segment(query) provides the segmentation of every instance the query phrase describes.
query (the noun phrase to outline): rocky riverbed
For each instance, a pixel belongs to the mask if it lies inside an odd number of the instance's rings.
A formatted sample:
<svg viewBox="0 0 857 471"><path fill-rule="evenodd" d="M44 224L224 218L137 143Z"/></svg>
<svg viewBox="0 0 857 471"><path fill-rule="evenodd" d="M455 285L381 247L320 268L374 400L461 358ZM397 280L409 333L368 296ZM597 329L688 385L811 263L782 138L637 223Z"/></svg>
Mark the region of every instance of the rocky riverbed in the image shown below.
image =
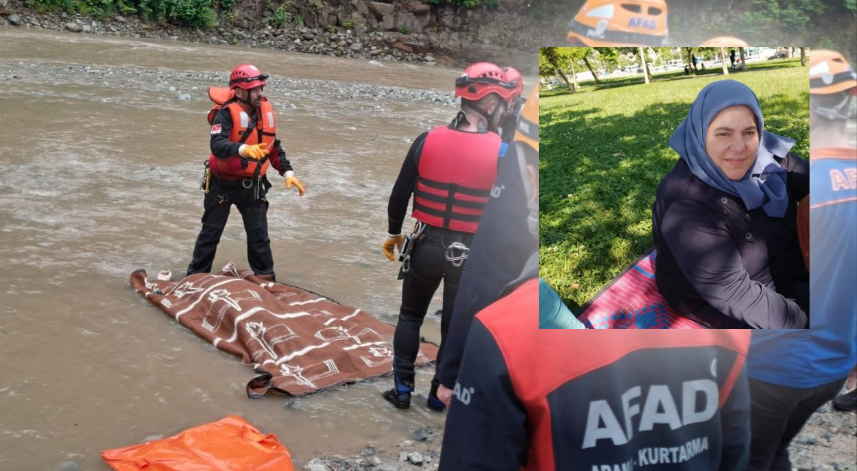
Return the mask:
<svg viewBox="0 0 857 471"><path fill-rule="evenodd" d="M39 12L17 8L18 12L5 16L0 14L0 26L7 25L15 27L64 31L78 33L151 39L170 40L241 46L326 55L334 57L363 58L382 61L401 61L437 65L437 59L430 54L415 53L391 46L407 41L407 35L393 32L369 32L358 38L351 30L339 31L330 31L305 27L286 29L275 28L270 25L257 30L246 30L238 27L218 26L206 31L169 25L159 25L142 21L136 17L118 15L103 20L62 12ZM0 13L4 10L0 4Z"/></svg>

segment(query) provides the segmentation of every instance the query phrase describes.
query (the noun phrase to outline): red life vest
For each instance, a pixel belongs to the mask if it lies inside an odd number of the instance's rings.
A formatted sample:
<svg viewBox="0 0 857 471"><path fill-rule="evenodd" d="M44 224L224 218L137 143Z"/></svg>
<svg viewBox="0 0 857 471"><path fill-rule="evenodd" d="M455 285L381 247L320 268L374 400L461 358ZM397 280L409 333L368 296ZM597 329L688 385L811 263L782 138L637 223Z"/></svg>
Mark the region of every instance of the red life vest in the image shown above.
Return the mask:
<svg viewBox="0 0 857 471"><path fill-rule="evenodd" d="M413 217L429 225L474 234L496 178L499 153L502 142L500 136L494 133L473 133L460 131L444 126L432 129L427 135L421 153L418 168L419 176L414 193Z"/></svg>
<svg viewBox="0 0 857 471"><path fill-rule="evenodd" d="M224 97L212 92L213 88L209 93L210 98L216 103L207 116L210 125L217 112L223 108L227 108L230 112L233 125L229 138L232 142L250 145L261 143L271 145L275 139L276 133L276 127L273 109L269 102L264 97L254 117L249 116L230 93L229 98L223 101ZM218 158L211 154L209 158L209 168L215 177L227 180L237 180L245 178L255 178L265 174L269 165L267 157L258 161L244 158L237 154L227 158ZM256 125L250 127L254 120Z"/></svg>
<svg viewBox="0 0 857 471"><path fill-rule="evenodd" d="M745 330L682 330L674 332L651 330L644 335L634 334L622 335L606 329L587 332L535 328L536 309L539 301L538 278L533 278L479 313L476 317L492 335L504 357L509 378L516 395L526 412L530 441L526 470L551 470L572 465L567 455L578 452L580 468L590 469L589 459L599 455L602 462L607 462L605 456L637 456L637 450L631 450L633 443L617 447L608 438L595 443L608 445L570 452L570 443L585 443L583 421L600 416L591 414L592 398L604 394L606 408L620 404L621 391L598 381L612 381L616 384L640 384L644 393L651 372L640 365L655 366L661 352L673 350L675 356L688 355L687 368L671 372L675 379L669 384L671 391L682 391L683 381L712 377L710 369L718 368L729 373L712 378L717 384L717 411L721 409L729 398L744 365L751 334ZM567 391L588 391L591 397L571 396ZM716 417L710 423L712 436L721 426ZM677 429L671 439L678 443L683 431ZM715 363L700 360L707 355L720 360ZM555 442L554 436L562 436L567 441ZM675 469L695 469L687 465ZM566 420L570 415L581 420ZM697 354L694 350L710 353Z"/></svg>

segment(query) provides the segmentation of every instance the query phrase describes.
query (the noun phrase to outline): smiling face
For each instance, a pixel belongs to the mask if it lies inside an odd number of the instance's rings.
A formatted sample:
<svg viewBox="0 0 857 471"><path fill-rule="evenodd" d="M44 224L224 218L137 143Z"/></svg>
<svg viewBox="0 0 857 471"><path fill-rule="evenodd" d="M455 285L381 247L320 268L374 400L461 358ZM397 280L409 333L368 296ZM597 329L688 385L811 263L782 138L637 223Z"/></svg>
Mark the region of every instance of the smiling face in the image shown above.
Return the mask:
<svg viewBox="0 0 857 471"><path fill-rule="evenodd" d="M706 134L706 153L729 179L735 181L742 179L755 161L755 157L759 144L759 135L754 114L747 106L738 105L725 108L719 112L711 122Z"/></svg>

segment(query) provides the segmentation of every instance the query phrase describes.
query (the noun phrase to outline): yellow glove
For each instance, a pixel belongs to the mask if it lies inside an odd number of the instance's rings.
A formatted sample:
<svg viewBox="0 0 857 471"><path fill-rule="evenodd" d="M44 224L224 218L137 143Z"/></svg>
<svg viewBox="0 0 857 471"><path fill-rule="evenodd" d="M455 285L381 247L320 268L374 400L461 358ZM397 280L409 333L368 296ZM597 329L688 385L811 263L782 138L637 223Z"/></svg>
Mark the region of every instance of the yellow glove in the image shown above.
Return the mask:
<svg viewBox="0 0 857 471"><path fill-rule="evenodd" d="M239 154L244 157L256 160L260 160L269 154L268 146L263 143L252 145L242 145L239 149Z"/></svg>
<svg viewBox="0 0 857 471"><path fill-rule="evenodd" d="M404 240L404 236L400 234L396 235L387 234L387 239L382 245L384 253L389 261L394 261L394 246L400 253Z"/></svg>
<svg viewBox="0 0 857 471"><path fill-rule="evenodd" d="M285 175L285 183L287 189L291 189L293 183L297 188L301 197L305 196L305 191L303 186L295 176L293 171L287 171Z"/></svg>

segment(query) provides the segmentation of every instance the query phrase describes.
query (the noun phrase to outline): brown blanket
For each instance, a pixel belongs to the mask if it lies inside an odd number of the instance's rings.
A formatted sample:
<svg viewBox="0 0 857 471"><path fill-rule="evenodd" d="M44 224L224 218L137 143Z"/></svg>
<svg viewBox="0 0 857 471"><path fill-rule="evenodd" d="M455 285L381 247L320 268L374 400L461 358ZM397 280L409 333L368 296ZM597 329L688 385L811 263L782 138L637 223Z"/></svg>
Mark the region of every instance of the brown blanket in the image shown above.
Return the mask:
<svg viewBox="0 0 857 471"><path fill-rule="evenodd" d="M392 368L392 339L394 328L360 309L343 305L324 297L295 287L271 282L248 271L240 272L231 263L219 274L195 274L177 281L161 281L149 278L143 269L131 273L131 287L183 325L222 350L241 357L245 364L252 365L259 375L248 383L247 392L251 398L262 397L271 389L294 395L303 395L327 388L389 373ZM423 343L416 364L423 365L436 359L437 346Z"/></svg>

